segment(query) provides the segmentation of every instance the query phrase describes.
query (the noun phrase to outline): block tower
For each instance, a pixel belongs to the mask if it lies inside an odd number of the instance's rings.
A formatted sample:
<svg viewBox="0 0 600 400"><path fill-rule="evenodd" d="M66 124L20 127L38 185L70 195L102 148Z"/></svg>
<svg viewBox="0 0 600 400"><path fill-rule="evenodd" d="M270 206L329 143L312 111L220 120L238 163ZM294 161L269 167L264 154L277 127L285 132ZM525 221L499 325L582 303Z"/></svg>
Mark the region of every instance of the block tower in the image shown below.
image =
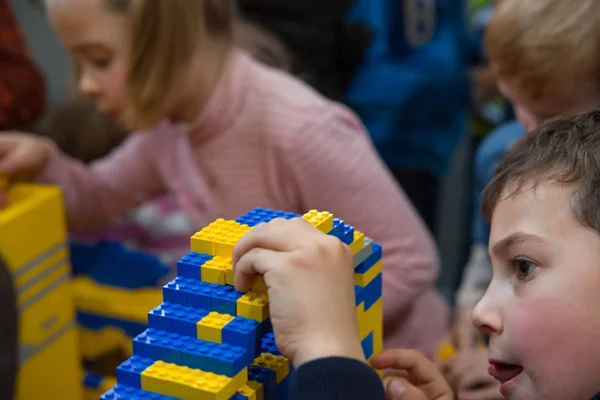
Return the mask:
<svg viewBox="0 0 600 400"><path fill-rule="evenodd" d="M133 399L259 400L286 399L291 366L289 360L278 351L269 317L269 303L263 279L257 279L249 293L241 293L234 290L231 257L236 242L255 225L277 218L304 218L323 232L337 237L349 246L354 254L356 306L363 349L367 359L382 351L382 278L381 247L363 234L327 212L311 211L304 215L257 208L233 221L218 219L191 237L191 253L179 260L176 278L163 287L163 303L148 313L148 329L133 340L133 356L116 368L118 384L102 396L102 400Z"/></svg>
<svg viewBox="0 0 600 400"><path fill-rule="evenodd" d="M14 184L7 189L8 205L0 210L0 255L11 271L16 291L19 316L19 371L16 400L49 399L81 400L83 396L81 382L83 373L79 354L72 289L70 285L70 265L63 202L61 192L57 187L29 184Z"/></svg>

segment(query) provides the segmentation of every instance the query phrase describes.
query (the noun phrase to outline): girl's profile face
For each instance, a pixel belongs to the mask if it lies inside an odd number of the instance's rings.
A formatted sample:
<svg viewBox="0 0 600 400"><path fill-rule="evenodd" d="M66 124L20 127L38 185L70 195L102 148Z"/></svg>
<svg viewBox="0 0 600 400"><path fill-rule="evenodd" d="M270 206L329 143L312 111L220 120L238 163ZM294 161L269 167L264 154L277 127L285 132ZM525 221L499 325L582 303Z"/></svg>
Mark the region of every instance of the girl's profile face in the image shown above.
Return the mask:
<svg viewBox="0 0 600 400"><path fill-rule="evenodd" d="M109 10L102 0L46 0L49 20L53 28L74 59L78 69L78 87L82 94L95 98L101 111L114 119L119 119L123 109L126 76L128 67L129 39L126 15L120 15Z"/></svg>

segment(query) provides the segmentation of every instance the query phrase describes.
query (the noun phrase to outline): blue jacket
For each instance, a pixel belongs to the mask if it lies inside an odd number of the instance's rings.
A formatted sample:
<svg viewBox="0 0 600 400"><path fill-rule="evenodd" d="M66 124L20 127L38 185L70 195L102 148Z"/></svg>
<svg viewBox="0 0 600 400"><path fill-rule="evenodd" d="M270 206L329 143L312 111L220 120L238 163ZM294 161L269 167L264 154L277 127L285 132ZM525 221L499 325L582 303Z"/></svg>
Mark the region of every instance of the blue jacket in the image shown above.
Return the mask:
<svg viewBox="0 0 600 400"><path fill-rule="evenodd" d="M477 41L470 35L466 20L467 10L463 0L358 0L348 18L365 23L375 31L375 37L346 95L346 103L359 114L370 133L381 155L391 168L414 168L425 169L439 177L445 172L455 147L467 129L470 96L468 69ZM415 18L419 4L432 4L432 13L422 12L423 18Z"/></svg>

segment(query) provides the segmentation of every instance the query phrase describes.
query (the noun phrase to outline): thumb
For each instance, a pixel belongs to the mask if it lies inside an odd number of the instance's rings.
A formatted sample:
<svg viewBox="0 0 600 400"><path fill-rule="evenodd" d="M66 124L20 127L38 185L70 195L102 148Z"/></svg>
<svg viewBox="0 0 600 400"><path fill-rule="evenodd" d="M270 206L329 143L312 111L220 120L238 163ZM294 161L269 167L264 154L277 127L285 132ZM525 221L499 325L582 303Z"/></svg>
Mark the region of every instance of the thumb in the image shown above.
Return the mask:
<svg viewBox="0 0 600 400"><path fill-rule="evenodd" d="M384 378L384 383L386 394L386 400L428 400L425 394L419 389L413 385L409 383L406 379L397 377L391 377L387 378Z"/></svg>

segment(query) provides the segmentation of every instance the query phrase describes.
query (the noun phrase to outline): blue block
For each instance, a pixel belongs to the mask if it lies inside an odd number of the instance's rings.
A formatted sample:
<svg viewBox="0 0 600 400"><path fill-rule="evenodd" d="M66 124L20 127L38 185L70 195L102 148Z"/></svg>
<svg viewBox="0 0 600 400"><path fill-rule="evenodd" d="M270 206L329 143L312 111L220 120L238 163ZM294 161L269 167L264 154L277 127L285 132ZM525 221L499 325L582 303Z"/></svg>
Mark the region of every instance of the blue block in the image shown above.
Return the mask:
<svg viewBox="0 0 600 400"><path fill-rule="evenodd" d="M135 388L141 389L141 374L149 367L154 364L155 361L151 359L141 357L134 355L117 367L116 374L117 381L121 384Z"/></svg>
<svg viewBox="0 0 600 400"><path fill-rule="evenodd" d="M237 301L245 294L237 291L234 287L230 286L218 286L215 290L211 298L211 302L210 304L211 310L222 314L226 314L234 316L238 315L237 314Z"/></svg>
<svg viewBox="0 0 600 400"><path fill-rule="evenodd" d="M368 336L363 339L361 343L363 351L367 360L372 357L374 350L374 336L372 331Z"/></svg>
<svg viewBox="0 0 600 400"><path fill-rule="evenodd" d="M257 334L258 338L262 338L263 337L268 333L273 331L272 323L270 318L268 318L268 319L260 323L259 324L257 328Z"/></svg>
<svg viewBox="0 0 600 400"><path fill-rule="evenodd" d="M264 395L264 400L276 400L277 396L276 389L277 391L276 373L275 371L257 366L251 364L248 368L249 377L248 380L257 381L263 385Z"/></svg>
<svg viewBox="0 0 600 400"><path fill-rule="evenodd" d="M129 321L86 312L77 312L77 323L81 326L91 330L98 331L108 327L121 329L123 331L130 337L134 337L142 332L146 329L146 325L138 322Z"/></svg>
<svg viewBox="0 0 600 400"><path fill-rule="evenodd" d="M200 309L174 304L164 302L153 310L148 315L148 327L159 330L176 333L197 338L197 323L202 319L209 314L209 310Z"/></svg>
<svg viewBox="0 0 600 400"><path fill-rule="evenodd" d="M267 209L258 207L236 219L238 223L252 227L253 227L261 223L266 223L276 218L293 219L291 218L301 217L301 215L294 213L277 210Z"/></svg>
<svg viewBox="0 0 600 400"><path fill-rule="evenodd" d="M282 355L278 349L275 339L274 334L274 332L270 332L266 334L265 334L261 340L261 353L265 353L272 354L277 356L281 356Z"/></svg>
<svg viewBox="0 0 600 400"><path fill-rule="evenodd" d="M202 265L203 265L208 261L212 259L212 256L207 254L199 254L194 252L190 252L189 254L181 258L177 263L177 275L180 277L193 279L200 280L201 276L200 270Z"/></svg>
<svg viewBox="0 0 600 400"><path fill-rule="evenodd" d="M342 240L345 244L349 245L353 243L354 239L354 227L344 224L344 235Z"/></svg>
<svg viewBox="0 0 600 400"><path fill-rule="evenodd" d="M377 263L382 257L382 248L380 244L373 242L373 251L371 255L364 261L355 268L355 273L365 273Z"/></svg>
<svg viewBox="0 0 600 400"><path fill-rule="evenodd" d="M255 357L259 355L260 351L260 346L258 346L257 333L258 322L256 321L241 317L237 317L222 328L222 342L247 349Z"/></svg>
<svg viewBox="0 0 600 400"><path fill-rule="evenodd" d="M100 400L179 400L176 398L162 395L146 391L120 384L118 384L101 396Z"/></svg>
<svg viewBox="0 0 600 400"><path fill-rule="evenodd" d="M247 350L241 347L227 344L217 344L187 336L152 329L148 330L134 339L133 345L135 355L152 354L154 359L202 370L207 372L234 377L253 360L253 355Z"/></svg>
<svg viewBox="0 0 600 400"><path fill-rule="evenodd" d="M382 274L380 273L377 277L372 280L366 287L355 286L356 303L357 307L360 303L365 302L364 307L365 311L368 311L372 305L378 301L382 296Z"/></svg>
<svg viewBox="0 0 600 400"><path fill-rule="evenodd" d="M91 373L86 373L84 377L84 387L91 389L98 389L102 383L103 379L104 381L104 376L102 375Z"/></svg>
<svg viewBox="0 0 600 400"><path fill-rule="evenodd" d="M248 397L240 393L237 393L232 396L229 400L248 400Z"/></svg>
<svg viewBox="0 0 600 400"><path fill-rule="evenodd" d="M338 238L339 239L343 241L344 237L344 225L343 221L337 218L334 218L333 224L333 228L328 234Z"/></svg>
<svg viewBox="0 0 600 400"><path fill-rule="evenodd" d="M211 305L211 299L222 286L216 284L208 283L188 278L178 277L163 287L163 300L170 303L183 305L199 309L212 310Z"/></svg>
<svg viewBox="0 0 600 400"><path fill-rule="evenodd" d="M283 379L277 386L276 391L276 399L279 400L288 400L289 396L289 375Z"/></svg>

